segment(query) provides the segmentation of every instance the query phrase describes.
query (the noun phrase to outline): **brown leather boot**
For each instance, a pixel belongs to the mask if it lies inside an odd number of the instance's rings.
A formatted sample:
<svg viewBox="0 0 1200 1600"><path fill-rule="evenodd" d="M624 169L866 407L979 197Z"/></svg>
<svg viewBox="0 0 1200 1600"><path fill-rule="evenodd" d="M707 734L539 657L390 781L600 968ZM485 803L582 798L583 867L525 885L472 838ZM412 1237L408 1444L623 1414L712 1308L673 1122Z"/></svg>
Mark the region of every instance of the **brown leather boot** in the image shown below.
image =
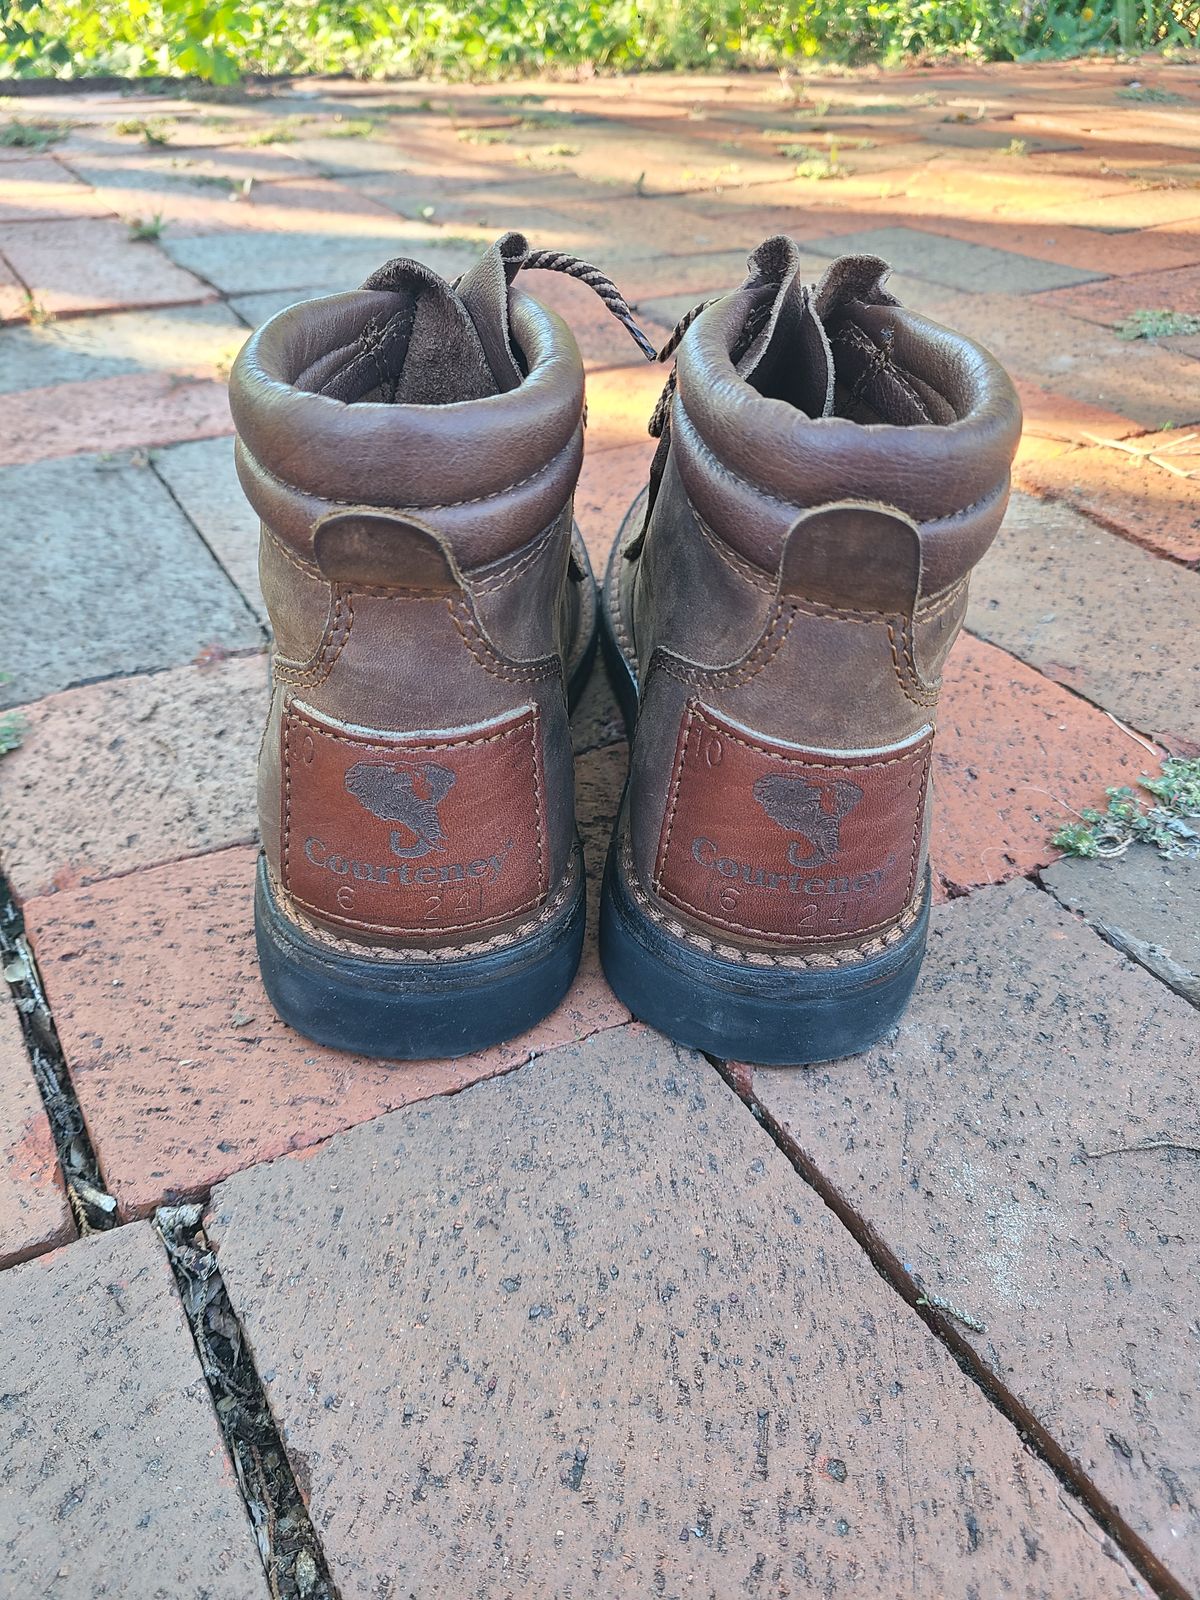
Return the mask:
<svg viewBox="0 0 1200 1600"><path fill-rule="evenodd" d="M902 307L881 288L888 269L878 258L842 258L813 289L798 281L795 244L777 237L758 248L743 286L701 313L679 343L674 394L655 416L662 435L649 486L625 520L608 572L602 609L603 644L633 737L631 775L609 858L601 915L601 954L611 986L635 1014L684 1044L757 1063L803 1064L863 1050L900 1017L922 961L929 907L928 788L941 667L965 614L968 575L996 533L1005 509L1021 414L1011 382L988 352Z"/></svg>
<svg viewBox="0 0 1200 1600"><path fill-rule="evenodd" d="M519 234L507 235L453 288L414 261L392 261L357 291L297 305L270 320L249 339L233 370L231 392L241 483L262 520L261 579L275 634L272 705L260 756L261 853L256 900L258 950L266 989L280 1016L315 1040L380 1056L406 1059L465 1053L521 1032L564 996L578 963L585 921L584 875L576 831L568 702L583 687L595 645L595 588L571 507L582 454L584 386L579 352L563 321L510 287L521 267L544 266L585 278L632 331L628 309L608 280L573 258L531 252Z"/></svg>

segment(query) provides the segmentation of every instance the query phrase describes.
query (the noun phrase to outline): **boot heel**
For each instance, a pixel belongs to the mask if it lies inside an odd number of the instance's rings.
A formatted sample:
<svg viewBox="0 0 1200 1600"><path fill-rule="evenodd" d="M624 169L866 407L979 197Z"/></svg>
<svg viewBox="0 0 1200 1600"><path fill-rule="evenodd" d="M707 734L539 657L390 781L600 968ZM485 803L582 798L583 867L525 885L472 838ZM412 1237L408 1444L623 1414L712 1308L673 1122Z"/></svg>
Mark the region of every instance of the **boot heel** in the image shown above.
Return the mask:
<svg viewBox="0 0 1200 1600"><path fill-rule="evenodd" d="M567 994L580 959L586 918L586 894L581 851L576 843L572 887L559 908L524 939L498 949L460 957L386 960L374 949L360 957L334 950L302 932L278 908L263 858L259 861L255 898L256 943L265 989L281 1019L317 1043L386 1060L425 1060L466 1055L523 1033L552 1011Z"/></svg>
<svg viewBox="0 0 1200 1600"><path fill-rule="evenodd" d="M866 1049L898 1021L911 995L923 957L929 920L930 886L927 874L918 918L901 939L878 954L841 968L769 968L723 959L688 944L656 922L634 898L615 842L609 856L602 893L599 936L603 968L612 989L635 1016L678 1042L722 1059L732 1058L760 1065L806 1065L848 1056Z"/></svg>

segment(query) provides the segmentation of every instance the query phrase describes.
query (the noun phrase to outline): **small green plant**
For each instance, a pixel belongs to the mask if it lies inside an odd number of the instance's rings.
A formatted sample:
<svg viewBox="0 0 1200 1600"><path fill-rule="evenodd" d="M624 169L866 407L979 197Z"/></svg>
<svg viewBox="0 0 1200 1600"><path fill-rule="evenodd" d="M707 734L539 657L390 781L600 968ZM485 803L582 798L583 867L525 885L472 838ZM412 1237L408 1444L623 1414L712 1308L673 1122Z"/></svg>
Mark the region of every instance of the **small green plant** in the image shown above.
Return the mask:
<svg viewBox="0 0 1200 1600"><path fill-rule="evenodd" d="M298 117L286 119L254 131L243 140L246 145L256 147L295 142L299 136L299 128L307 119Z"/></svg>
<svg viewBox="0 0 1200 1600"><path fill-rule="evenodd" d="M129 137L140 137L147 146L160 147L167 145L172 137L173 125L164 119L151 119L133 118L122 120L115 125L115 132L119 135Z"/></svg>
<svg viewBox="0 0 1200 1600"><path fill-rule="evenodd" d="M135 242L150 242L158 240L162 235L165 225L162 213L158 212L147 218L133 218L129 220L129 238Z"/></svg>
<svg viewBox="0 0 1200 1600"><path fill-rule="evenodd" d="M332 124L325 130L330 136L344 138L368 138L373 136L378 125L373 119L345 119L337 116Z"/></svg>
<svg viewBox="0 0 1200 1600"><path fill-rule="evenodd" d="M543 154L549 157L575 157L581 153L581 146L565 143L557 143L545 147Z"/></svg>
<svg viewBox="0 0 1200 1600"><path fill-rule="evenodd" d="M1077 821L1061 825L1050 841L1067 855L1084 858L1102 858L1122 855L1134 841L1149 844L1165 859L1200 859L1200 759L1166 757L1159 777L1140 777L1139 783L1156 801L1151 806L1133 788L1124 785L1107 789L1108 805L1104 812L1085 807Z"/></svg>
<svg viewBox="0 0 1200 1600"><path fill-rule="evenodd" d="M68 131L64 125L46 122L29 123L20 121L13 121L0 128L0 146L8 148L20 148L41 151L63 139Z"/></svg>
<svg viewBox="0 0 1200 1600"><path fill-rule="evenodd" d="M1118 98L1137 103L1172 104L1186 104L1186 98L1178 94L1152 86L1135 83L1122 88L1117 91Z"/></svg>
<svg viewBox="0 0 1200 1600"><path fill-rule="evenodd" d="M1121 339L1127 340L1150 339L1173 336L1200 334L1200 316L1164 309L1144 309L1135 311L1114 326L1114 330Z"/></svg>
<svg viewBox="0 0 1200 1600"><path fill-rule="evenodd" d="M797 179L809 181L827 181L841 179L849 175L849 170L837 161L837 147L831 144L827 155L815 154L799 162L793 171Z"/></svg>
<svg viewBox="0 0 1200 1600"><path fill-rule="evenodd" d="M456 136L459 141L476 145L487 146L510 142L510 133L508 129L492 128L461 128L456 131Z"/></svg>
<svg viewBox="0 0 1200 1600"><path fill-rule="evenodd" d="M1014 137L1001 151L1002 155L1014 158L1023 158L1029 155L1029 146L1026 140Z"/></svg>

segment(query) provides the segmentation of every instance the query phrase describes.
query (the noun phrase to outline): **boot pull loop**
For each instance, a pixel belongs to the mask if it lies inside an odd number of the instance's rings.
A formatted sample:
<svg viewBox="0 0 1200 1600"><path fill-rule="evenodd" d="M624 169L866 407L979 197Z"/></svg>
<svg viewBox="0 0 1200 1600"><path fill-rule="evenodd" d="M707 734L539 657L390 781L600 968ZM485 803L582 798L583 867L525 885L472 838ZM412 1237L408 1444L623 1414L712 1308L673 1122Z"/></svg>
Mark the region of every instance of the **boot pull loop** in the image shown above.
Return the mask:
<svg viewBox="0 0 1200 1600"><path fill-rule="evenodd" d="M803 511L785 538L779 571L779 593L838 611L870 613L878 618L897 617L911 619L917 605L922 581L922 552L919 525L894 507L864 502L841 502Z"/></svg>
<svg viewBox="0 0 1200 1600"><path fill-rule="evenodd" d="M409 517L376 508L364 507L336 511L318 520L313 533L313 554L323 575L333 583L361 587L386 588L427 595L431 597L456 595L462 591L462 578L449 545L435 530Z"/></svg>

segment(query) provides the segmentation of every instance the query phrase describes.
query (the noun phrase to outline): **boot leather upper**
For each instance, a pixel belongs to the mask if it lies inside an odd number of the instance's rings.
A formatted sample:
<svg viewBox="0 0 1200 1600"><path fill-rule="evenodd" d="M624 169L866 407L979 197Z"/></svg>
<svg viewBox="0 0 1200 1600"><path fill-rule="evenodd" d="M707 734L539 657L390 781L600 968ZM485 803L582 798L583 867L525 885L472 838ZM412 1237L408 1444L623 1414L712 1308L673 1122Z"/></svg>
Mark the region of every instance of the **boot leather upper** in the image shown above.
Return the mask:
<svg viewBox="0 0 1200 1600"><path fill-rule="evenodd" d="M898 937L916 918L926 873L931 755L942 667L965 614L968 575L993 538L1005 510L1021 412L1009 379L989 353L900 306L882 287L887 265L874 258L844 258L813 288L799 281L792 242L780 238L756 251L746 284L699 316L679 348L676 389L646 502L628 518L625 558L614 563L607 600L622 649L638 672L641 699L622 841L624 871L650 912L723 949L808 964L852 959Z"/></svg>
<svg viewBox="0 0 1200 1600"><path fill-rule="evenodd" d="M310 933L403 960L509 938L561 904L579 873L565 684L590 635L594 601L571 509L582 449L583 371L575 341L559 318L510 288L509 264L497 246L453 289L413 262L391 263L361 290L291 307L250 336L230 382L239 476L261 520L260 579L275 634L272 705L260 755L259 804L263 848L279 904Z"/></svg>

